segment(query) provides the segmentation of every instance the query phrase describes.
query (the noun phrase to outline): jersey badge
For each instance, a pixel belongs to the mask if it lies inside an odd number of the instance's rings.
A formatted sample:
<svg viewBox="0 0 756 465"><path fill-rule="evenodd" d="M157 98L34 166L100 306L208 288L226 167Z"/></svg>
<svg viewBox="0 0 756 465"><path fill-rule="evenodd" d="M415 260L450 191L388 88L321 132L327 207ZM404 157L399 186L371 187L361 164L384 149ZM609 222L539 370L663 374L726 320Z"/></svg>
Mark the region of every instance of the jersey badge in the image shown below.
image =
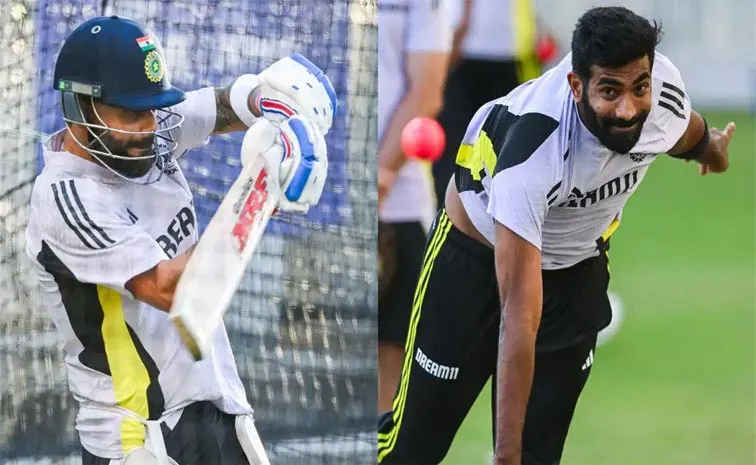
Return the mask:
<svg viewBox="0 0 756 465"><path fill-rule="evenodd" d="M639 163L643 162L643 160L648 156L653 154L647 153L632 153L631 152L630 157L634 162Z"/></svg>

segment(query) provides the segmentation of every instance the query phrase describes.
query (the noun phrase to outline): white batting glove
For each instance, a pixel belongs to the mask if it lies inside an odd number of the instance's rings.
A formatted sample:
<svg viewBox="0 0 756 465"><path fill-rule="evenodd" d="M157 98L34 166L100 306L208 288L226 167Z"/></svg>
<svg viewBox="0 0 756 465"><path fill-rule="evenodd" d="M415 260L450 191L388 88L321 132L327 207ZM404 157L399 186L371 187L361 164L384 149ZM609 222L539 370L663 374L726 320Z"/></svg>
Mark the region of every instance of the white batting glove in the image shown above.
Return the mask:
<svg viewBox="0 0 756 465"><path fill-rule="evenodd" d="M282 123L292 116L300 115L312 121L324 136L330 130L338 105L335 91L328 77L316 66L302 55L296 54L280 59L260 73L257 77L259 81L256 103L262 114L266 118L277 123Z"/></svg>
<svg viewBox="0 0 756 465"><path fill-rule="evenodd" d="M326 145L323 133L314 123L306 118L295 116L280 126L282 140L285 147L283 160L281 164L281 181L283 196L279 206L281 210L286 211L306 213L310 207L316 205L320 200L327 176L328 162Z"/></svg>
<svg viewBox="0 0 756 465"><path fill-rule="evenodd" d="M261 119L254 123L246 132L242 143L241 156L242 165L246 166L250 164L258 157L265 157L269 166L278 172L281 192L282 193L278 208L282 211L296 213L305 213L320 200L327 176L328 161L326 144L323 134L314 123L301 116L295 116L276 126L266 119Z"/></svg>

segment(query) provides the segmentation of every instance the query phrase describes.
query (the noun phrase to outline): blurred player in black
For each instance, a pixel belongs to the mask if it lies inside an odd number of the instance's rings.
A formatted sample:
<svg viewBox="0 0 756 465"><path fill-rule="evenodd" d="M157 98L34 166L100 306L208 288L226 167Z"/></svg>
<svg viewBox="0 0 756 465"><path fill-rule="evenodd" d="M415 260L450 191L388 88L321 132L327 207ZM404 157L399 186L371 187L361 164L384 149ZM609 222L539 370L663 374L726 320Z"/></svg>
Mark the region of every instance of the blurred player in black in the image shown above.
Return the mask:
<svg viewBox="0 0 756 465"><path fill-rule="evenodd" d="M516 1L512 0L449 0L452 22L455 27L452 61L444 93L444 106L437 119L446 132L447 142L443 155L433 166L434 188L439 204L443 203L448 181L454 170L457 151L468 124L476 111L487 102L505 95L521 83L539 76L544 61L553 57L555 51L547 46L554 42L538 21L533 0ZM546 56L543 52L552 52Z"/></svg>

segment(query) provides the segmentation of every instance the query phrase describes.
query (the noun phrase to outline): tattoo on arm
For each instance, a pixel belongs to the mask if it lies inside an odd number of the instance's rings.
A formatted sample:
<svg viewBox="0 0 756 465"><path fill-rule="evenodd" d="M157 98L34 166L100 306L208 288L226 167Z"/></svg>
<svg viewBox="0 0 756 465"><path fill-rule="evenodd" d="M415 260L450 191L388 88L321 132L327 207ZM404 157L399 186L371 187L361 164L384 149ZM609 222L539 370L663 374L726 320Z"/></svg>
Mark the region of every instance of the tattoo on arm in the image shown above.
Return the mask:
<svg viewBox="0 0 756 465"><path fill-rule="evenodd" d="M216 119L213 133L224 133L232 131L245 129L246 127L239 119L232 107L230 101L230 85L229 87L219 88L215 88L216 104Z"/></svg>

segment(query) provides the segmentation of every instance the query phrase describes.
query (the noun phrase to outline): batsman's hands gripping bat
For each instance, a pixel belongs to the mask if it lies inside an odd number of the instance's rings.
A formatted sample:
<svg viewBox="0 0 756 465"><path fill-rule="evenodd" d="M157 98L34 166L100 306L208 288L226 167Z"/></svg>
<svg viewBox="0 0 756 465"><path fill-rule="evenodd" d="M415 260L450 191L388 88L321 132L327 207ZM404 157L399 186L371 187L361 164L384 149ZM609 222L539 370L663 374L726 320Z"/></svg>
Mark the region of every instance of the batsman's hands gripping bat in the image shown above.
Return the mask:
<svg viewBox="0 0 756 465"><path fill-rule="evenodd" d="M279 168L279 176L280 188L283 194L279 199L278 207L282 212L307 213L310 207L318 203L322 194L326 179L328 166L327 149L323 133L311 120L299 116L295 116L279 126L280 140L284 149ZM241 153L242 165L253 164L259 156L254 149L245 152L245 147L243 143ZM271 123L266 121L270 128Z"/></svg>
<svg viewBox="0 0 756 465"><path fill-rule="evenodd" d="M276 126L267 119L260 119L247 130L241 146L242 172L229 190L196 246L177 285L170 316L176 326L183 341L195 359L200 360L208 355L217 329L270 219L276 210L304 213L320 200L327 174L327 150L323 134L313 122L304 117L296 116Z"/></svg>
<svg viewBox="0 0 756 465"><path fill-rule="evenodd" d="M280 59L260 73L257 77L259 84L254 94L256 103L261 112L263 117L278 124L284 122L294 115L300 115L311 121L316 125L323 135L327 134L331 127L338 108L336 93L329 79L322 70L300 54L295 54Z"/></svg>

